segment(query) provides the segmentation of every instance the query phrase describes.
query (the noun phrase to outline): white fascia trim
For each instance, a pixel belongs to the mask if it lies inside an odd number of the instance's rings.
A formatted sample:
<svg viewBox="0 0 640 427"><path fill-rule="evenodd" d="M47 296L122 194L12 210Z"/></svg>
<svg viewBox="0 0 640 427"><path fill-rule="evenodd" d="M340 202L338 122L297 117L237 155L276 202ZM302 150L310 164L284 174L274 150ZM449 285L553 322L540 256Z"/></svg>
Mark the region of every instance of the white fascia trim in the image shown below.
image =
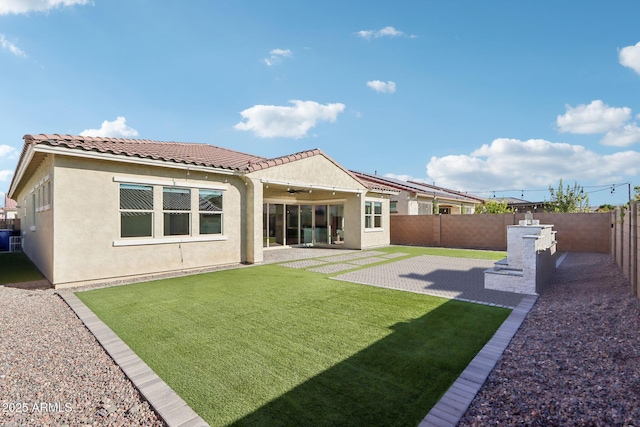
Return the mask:
<svg viewBox="0 0 640 427"><path fill-rule="evenodd" d="M117 176L113 176L113 182L139 184L156 185L176 187L199 188L226 191L228 186L220 184L212 184L204 182L194 181L176 181L175 179L167 180L148 178Z"/></svg>
<svg viewBox="0 0 640 427"><path fill-rule="evenodd" d="M260 182L264 184L272 184L285 186L292 187L296 187L307 188L312 190L314 189L332 191L363 194L368 190L364 189L345 188L305 183L280 181L264 179L261 179Z"/></svg>
<svg viewBox="0 0 640 427"><path fill-rule="evenodd" d="M342 198L336 199L310 200L290 198L264 198L262 203L276 204L299 205L335 205L346 202L346 199Z"/></svg>
<svg viewBox="0 0 640 427"><path fill-rule="evenodd" d="M16 173L14 178L13 183L7 194L9 198L13 199L14 193L16 189L17 184L22 180L24 174L27 167L30 163L33 157L35 151L32 145L29 145L26 152L25 156L19 166Z"/></svg>
<svg viewBox="0 0 640 427"><path fill-rule="evenodd" d="M389 195L399 195L400 193L400 191L387 190L377 189L369 189L368 192L371 193L375 193Z"/></svg>
<svg viewBox="0 0 640 427"><path fill-rule="evenodd" d="M228 240L228 236L218 235L213 236L207 236L185 237L161 238L133 239L129 239L113 240L113 247L134 246L147 245L168 244L202 242L217 241L224 241Z"/></svg>
<svg viewBox="0 0 640 427"><path fill-rule="evenodd" d="M210 167L158 160L121 156L107 153L91 152L65 148L42 145L36 145L34 151L39 152L85 158L89 158L99 160L114 161L124 163L129 163L177 169L199 171L211 173L216 173L224 175L241 175L241 173L232 170Z"/></svg>

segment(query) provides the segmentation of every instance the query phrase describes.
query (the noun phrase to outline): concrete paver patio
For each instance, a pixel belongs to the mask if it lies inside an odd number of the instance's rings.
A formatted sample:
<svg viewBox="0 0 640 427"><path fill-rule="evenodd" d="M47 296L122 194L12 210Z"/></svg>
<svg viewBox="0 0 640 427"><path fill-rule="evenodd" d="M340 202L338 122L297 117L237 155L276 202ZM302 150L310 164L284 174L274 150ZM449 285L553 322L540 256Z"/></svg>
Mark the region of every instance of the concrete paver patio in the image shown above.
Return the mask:
<svg viewBox="0 0 640 427"><path fill-rule="evenodd" d="M524 295L507 292L484 289L484 270L494 266L494 261L475 259L455 258L436 256L422 255L347 273L334 277L334 279L376 286L421 293L455 299L513 308L521 301Z"/></svg>

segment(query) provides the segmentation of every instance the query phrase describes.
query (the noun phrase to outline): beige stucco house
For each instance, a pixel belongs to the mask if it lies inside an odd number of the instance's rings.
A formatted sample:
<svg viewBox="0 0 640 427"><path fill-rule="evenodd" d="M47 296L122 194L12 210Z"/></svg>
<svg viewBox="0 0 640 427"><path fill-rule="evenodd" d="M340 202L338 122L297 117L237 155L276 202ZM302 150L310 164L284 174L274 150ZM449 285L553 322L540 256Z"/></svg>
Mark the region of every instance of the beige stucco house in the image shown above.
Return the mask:
<svg viewBox="0 0 640 427"><path fill-rule="evenodd" d="M398 179L354 171L350 172L368 186L383 186L399 192L390 198L390 213L398 215L421 215L444 214L474 214L477 206L483 203L483 199L473 195L425 183L413 181L403 181Z"/></svg>
<svg viewBox="0 0 640 427"><path fill-rule="evenodd" d="M21 219L23 250L51 283L60 288L99 281L238 263L261 263L264 251L286 246L307 245L359 249L389 245L389 198L398 193L389 187L366 184L318 149L270 159L204 144L46 134L24 136L25 144L7 195L18 202L17 216Z"/></svg>

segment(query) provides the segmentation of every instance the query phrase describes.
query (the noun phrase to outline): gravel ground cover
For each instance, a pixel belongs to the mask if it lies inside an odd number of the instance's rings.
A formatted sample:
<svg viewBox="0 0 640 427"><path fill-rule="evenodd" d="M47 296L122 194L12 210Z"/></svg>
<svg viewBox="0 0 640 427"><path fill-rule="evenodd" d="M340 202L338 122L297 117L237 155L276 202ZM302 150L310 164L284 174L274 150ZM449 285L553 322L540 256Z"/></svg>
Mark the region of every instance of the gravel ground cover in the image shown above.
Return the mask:
<svg viewBox="0 0 640 427"><path fill-rule="evenodd" d="M102 349L87 329L63 301L51 290L24 290L0 286L0 425L5 427L24 426L164 426L119 368Z"/></svg>
<svg viewBox="0 0 640 427"><path fill-rule="evenodd" d="M550 285L541 295L458 426L510 425L553 426L640 426L640 301L630 293L630 285L607 254L571 253L551 279Z"/></svg>

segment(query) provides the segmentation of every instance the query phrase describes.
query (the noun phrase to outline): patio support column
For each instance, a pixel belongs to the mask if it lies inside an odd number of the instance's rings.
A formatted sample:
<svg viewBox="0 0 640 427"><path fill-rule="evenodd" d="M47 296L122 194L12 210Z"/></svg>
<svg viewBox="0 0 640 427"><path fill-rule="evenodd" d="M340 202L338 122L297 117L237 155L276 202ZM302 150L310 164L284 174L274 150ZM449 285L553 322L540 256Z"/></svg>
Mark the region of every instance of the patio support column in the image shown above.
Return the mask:
<svg viewBox="0 0 640 427"><path fill-rule="evenodd" d="M246 257L245 261L248 263L259 263L263 261L262 223L263 209L263 185L259 179L253 179L246 177L244 182L247 184L246 201L246 240Z"/></svg>

